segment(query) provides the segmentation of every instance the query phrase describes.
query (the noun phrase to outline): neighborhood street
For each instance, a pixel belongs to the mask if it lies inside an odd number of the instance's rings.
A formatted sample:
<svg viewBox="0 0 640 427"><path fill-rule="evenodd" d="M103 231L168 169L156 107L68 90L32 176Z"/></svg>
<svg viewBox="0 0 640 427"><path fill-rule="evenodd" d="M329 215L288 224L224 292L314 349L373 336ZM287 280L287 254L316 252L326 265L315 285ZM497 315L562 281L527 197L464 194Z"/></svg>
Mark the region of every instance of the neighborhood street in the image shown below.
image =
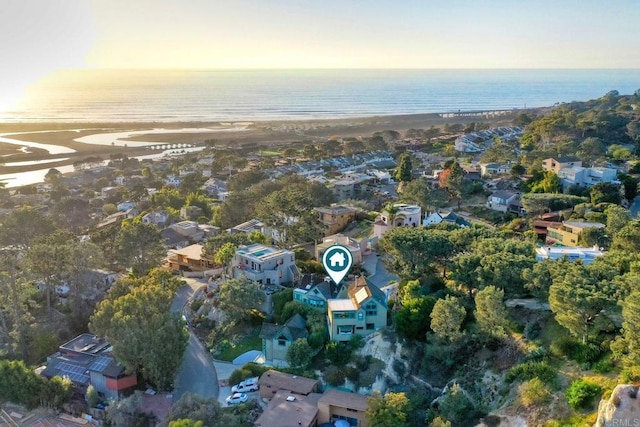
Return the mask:
<svg viewBox="0 0 640 427"><path fill-rule="evenodd" d="M177 401L186 392L197 394L203 397L212 397L217 399L219 392L218 378L212 358L207 350L199 341L195 335L190 330L190 337L188 346L185 352L181 367L179 371L175 382L174 401ZM194 279L184 279L188 285L178 290L171 307L173 312L180 312L194 291L205 283Z"/></svg>

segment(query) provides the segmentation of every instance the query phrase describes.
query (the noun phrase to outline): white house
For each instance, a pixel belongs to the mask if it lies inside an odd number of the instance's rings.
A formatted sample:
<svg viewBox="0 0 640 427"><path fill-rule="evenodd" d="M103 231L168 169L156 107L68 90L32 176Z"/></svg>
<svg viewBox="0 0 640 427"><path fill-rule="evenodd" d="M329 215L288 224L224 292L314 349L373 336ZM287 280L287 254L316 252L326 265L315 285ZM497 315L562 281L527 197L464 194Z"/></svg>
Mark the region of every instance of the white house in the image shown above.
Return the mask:
<svg viewBox="0 0 640 427"><path fill-rule="evenodd" d="M513 164L509 163L500 164L498 163L489 163L487 164L480 164L481 174L482 176L499 175L505 175L510 173Z"/></svg>
<svg viewBox="0 0 640 427"><path fill-rule="evenodd" d="M181 183L183 178L174 176L169 176L165 181L165 182L167 185L176 187L180 186Z"/></svg>
<svg viewBox="0 0 640 427"><path fill-rule="evenodd" d="M281 285L287 283L292 283L299 278L300 274L296 266L293 252L283 249L279 249L261 244L256 243L249 245L242 245L237 249L232 263L233 277L245 276L251 280L266 285Z"/></svg>
<svg viewBox="0 0 640 427"><path fill-rule="evenodd" d="M381 214L374 223L374 236L379 238L388 230L398 227L407 226L416 227L421 225L422 214L421 207L417 205L399 204L393 204L392 208L383 210Z"/></svg>
<svg viewBox="0 0 640 427"><path fill-rule="evenodd" d="M557 173L564 185L576 185L590 187L599 183L613 183L618 184L617 177L617 172L615 169L600 167L587 168L579 166L573 166L560 169Z"/></svg>
<svg viewBox="0 0 640 427"><path fill-rule="evenodd" d="M154 210L142 216L142 223L155 224L160 226L164 226L169 220L169 215L166 211L162 210Z"/></svg>
<svg viewBox="0 0 640 427"><path fill-rule="evenodd" d="M591 248L579 247L554 247L545 246L536 248L536 260L540 262L548 259L557 260L565 258L571 261L582 260L584 265L588 265L594 262L596 258L603 255L604 253L601 249L596 246Z"/></svg>
<svg viewBox="0 0 640 427"><path fill-rule="evenodd" d="M515 203L519 198L519 194L509 191L505 190L501 190L493 193L488 197L487 204L487 208L498 211L502 212L506 212L510 209L509 207Z"/></svg>
<svg viewBox="0 0 640 427"><path fill-rule="evenodd" d="M425 226L433 225L442 223L442 222L455 224L461 227L470 227L470 223L463 218L457 215L452 211L447 212L449 213L443 213L435 212L425 218L422 223Z"/></svg>

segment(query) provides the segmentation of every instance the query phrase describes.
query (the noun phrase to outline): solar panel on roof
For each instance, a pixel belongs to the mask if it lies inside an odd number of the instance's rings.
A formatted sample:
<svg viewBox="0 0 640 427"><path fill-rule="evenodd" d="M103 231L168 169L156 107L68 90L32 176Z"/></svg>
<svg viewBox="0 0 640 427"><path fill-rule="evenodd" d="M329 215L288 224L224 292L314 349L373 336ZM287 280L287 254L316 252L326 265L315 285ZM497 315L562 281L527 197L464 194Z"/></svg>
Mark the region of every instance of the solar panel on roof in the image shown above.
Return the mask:
<svg viewBox="0 0 640 427"><path fill-rule="evenodd" d="M355 293L355 298L358 304L362 303L362 301L366 300L368 297L369 296L366 288L362 288Z"/></svg>
<svg viewBox="0 0 640 427"><path fill-rule="evenodd" d="M111 361L111 359L107 357L98 357L92 364L89 369L99 372L103 372L106 367L108 366Z"/></svg>

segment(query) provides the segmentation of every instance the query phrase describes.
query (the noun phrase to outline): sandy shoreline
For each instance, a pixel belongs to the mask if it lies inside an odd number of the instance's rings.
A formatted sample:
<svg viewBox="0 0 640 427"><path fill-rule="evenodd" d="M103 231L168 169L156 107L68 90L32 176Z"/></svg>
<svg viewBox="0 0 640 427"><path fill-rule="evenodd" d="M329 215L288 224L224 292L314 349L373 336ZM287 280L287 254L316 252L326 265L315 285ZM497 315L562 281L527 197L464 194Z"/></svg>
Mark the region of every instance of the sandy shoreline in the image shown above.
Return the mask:
<svg viewBox="0 0 640 427"><path fill-rule="evenodd" d="M483 115L451 117L443 117L437 113L402 115L375 116L355 118L256 121L214 122L205 121L185 122L133 122L99 123L60 122L48 123L0 123L0 134L11 134L12 145L0 141L0 162L32 162L62 157L48 152L47 146L66 147L65 161L55 161L56 165L71 164L75 161L91 156L106 159L113 154L125 154L131 157L152 153L147 146L153 144L198 144L208 139L215 139L223 145L260 147L273 146L283 146L293 143L320 143L332 136L346 137L359 136L367 137L377 131L394 130L402 133L411 128L428 128L432 126L442 126L447 123L489 122L493 126L509 125L516 116L526 110L515 110L499 115ZM39 167L34 165L4 166L0 163L0 174L27 172ZM20 150L20 144L15 145L16 141L35 143L34 147ZM525 111L539 112L541 109ZM118 143L111 144L116 137Z"/></svg>

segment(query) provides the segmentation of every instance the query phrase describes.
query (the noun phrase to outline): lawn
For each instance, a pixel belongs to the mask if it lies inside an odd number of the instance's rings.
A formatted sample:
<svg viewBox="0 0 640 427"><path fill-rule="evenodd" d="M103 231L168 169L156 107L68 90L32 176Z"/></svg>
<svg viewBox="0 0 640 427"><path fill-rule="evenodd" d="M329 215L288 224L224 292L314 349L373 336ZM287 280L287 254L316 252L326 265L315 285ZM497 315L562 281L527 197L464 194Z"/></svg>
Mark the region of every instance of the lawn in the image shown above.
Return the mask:
<svg viewBox="0 0 640 427"><path fill-rule="evenodd" d="M219 360L230 362L232 362L235 358L248 351L255 350L262 350L262 340L259 338L258 331L253 331L252 335L247 335L239 339L236 343L232 343L226 340L224 340L216 346L219 353L214 353L214 357Z"/></svg>

